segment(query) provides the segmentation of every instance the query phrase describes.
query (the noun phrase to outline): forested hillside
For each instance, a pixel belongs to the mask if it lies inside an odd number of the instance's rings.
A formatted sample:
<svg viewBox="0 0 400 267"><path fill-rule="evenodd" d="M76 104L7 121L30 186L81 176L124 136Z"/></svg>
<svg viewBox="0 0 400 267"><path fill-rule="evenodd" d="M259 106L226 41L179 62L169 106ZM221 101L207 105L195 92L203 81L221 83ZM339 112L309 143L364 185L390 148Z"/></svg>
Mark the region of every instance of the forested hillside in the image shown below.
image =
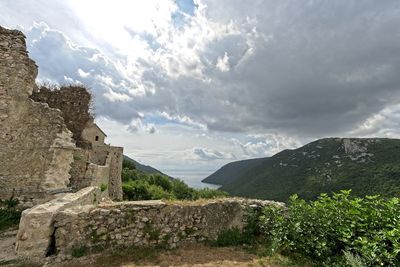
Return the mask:
<svg viewBox="0 0 400 267"><path fill-rule="evenodd" d="M285 150L258 164L253 165L249 168L244 166L245 172L238 171L238 177L229 172L220 172L225 169L229 170L228 166L222 167L217 176L212 175L204 181L209 183L222 184L222 190L234 195L284 201L291 195L295 193L306 199L312 199L324 192L328 193L344 189L352 189L353 194L359 196L378 194L389 196L398 196L400 191L400 140L396 139L373 138L361 139L328 138L315 141L295 150ZM245 161L252 164L256 161Z"/></svg>

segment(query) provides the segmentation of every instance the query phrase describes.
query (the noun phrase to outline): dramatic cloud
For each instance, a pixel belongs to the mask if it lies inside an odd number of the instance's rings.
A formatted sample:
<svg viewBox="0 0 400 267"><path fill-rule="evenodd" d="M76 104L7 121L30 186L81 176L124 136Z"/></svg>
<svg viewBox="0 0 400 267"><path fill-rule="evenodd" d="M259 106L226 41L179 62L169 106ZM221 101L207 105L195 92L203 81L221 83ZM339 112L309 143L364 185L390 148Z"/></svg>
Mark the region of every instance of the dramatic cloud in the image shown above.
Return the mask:
<svg viewBox="0 0 400 267"><path fill-rule="evenodd" d="M263 0L248 1L236 0L181 0L177 1L153 0L139 3L127 1L55 1L37 0L34 4L19 0L5 0L0 3L0 24L12 27L19 26L27 35L30 53L40 67L39 80L59 83L78 82L89 85L95 96L96 114L105 121L104 126L111 125L110 121L124 127L126 136L118 137L128 143L129 135L146 139L148 150L155 144L150 140L159 140L159 152L168 147L172 136L178 136L175 145L180 147L174 151L170 149L149 158L164 166L175 160L191 166L197 164L210 169L229 160L270 155L283 149L295 147L313 139L330 136L370 136L399 137L400 67L400 2L396 0L378 1L373 0L303 1L283 0L279 1ZM124 145L132 154L139 153ZM205 167L206 161L213 162Z"/></svg>

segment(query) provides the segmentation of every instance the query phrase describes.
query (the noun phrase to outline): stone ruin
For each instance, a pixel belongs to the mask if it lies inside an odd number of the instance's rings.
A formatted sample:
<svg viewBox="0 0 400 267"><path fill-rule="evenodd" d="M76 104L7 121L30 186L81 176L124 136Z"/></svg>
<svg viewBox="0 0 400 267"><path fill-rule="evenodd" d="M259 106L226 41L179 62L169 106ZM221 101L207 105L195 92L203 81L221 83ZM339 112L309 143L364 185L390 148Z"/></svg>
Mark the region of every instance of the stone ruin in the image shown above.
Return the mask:
<svg viewBox="0 0 400 267"><path fill-rule="evenodd" d="M123 148L104 144L105 134L95 123L89 112L90 94L83 87L63 87L57 90L50 90L44 87L39 89L35 82L38 71L36 64L29 58L26 48L25 37L20 31L10 30L0 27L0 192L0 200L17 199L22 208L31 208L23 212L17 242L18 248L28 251L37 249L47 251L55 212L63 208L78 204L96 203L102 198L109 198L113 200L122 200L121 174L123 154ZM45 240L42 248L36 243L34 248L31 241L41 239ZM39 230L44 226L48 227L44 232ZM73 194L67 192L78 192Z"/></svg>
<svg viewBox="0 0 400 267"><path fill-rule="evenodd" d="M245 210L256 209L266 205L282 205L267 201L239 199L229 199L193 202L175 202L167 203L160 201L114 202L109 200L122 200L121 172L123 148L104 144L106 135L94 122L89 112L90 102L90 94L79 86L65 87L53 90L44 87L38 88L35 82L37 67L26 52L25 36L19 31L7 29L0 27L0 199L18 199L23 207L29 208L23 211L16 240L16 251L19 256L31 259L48 259L55 255L57 260L69 258L74 250L83 248L97 250L120 246L163 246L173 248L184 242L195 242L216 238L219 232L234 227L241 229L245 224Z"/></svg>
<svg viewBox="0 0 400 267"><path fill-rule="evenodd" d="M109 146L104 143L105 133L94 123L89 111L90 94L83 88L75 86L63 87L58 90L50 90L43 87L39 89L35 82L38 70L34 62L29 58L26 50L25 37L21 32L0 27L0 163L0 199L17 199L25 207L30 207L56 198L57 194L71 191L75 192L88 186L106 186L112 199L122 199L121 179L122 157L122 148Z"/></svg>

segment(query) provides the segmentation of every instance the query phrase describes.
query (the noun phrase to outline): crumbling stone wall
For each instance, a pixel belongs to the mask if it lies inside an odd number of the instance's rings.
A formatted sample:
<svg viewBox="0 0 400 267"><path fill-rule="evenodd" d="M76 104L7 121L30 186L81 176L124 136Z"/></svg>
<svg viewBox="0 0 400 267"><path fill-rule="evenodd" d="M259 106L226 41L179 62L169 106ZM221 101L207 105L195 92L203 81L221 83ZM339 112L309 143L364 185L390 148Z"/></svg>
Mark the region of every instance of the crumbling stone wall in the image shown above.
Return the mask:
<svg viewBox="0 0 400 267"><path fill-rule="evenodd" d="M54 249L55 217L57 213L67 208L75 207L81 205L91 205L96 204L101 200L103 192L102 193L98 187L87 187L75 193L68 193L61 197L48 202L23 211L16 242L16 250L20 255L31 258L34 257L42 258L53 253Z"/></svg>
<svg viewBox="0 0 400 267"><path fill-rule="evenodd" d="M70 186L74 192L88 186L95 186L106 185L111 199L116 200L122 200L122 182L121 178L123 154L123 148L104 145L102 146L94 146L90 149L77 149L74 153L74 159L70 173L71 175L69 187Z"/></svg>
<svg viewBox="0 0 400 267"><path fill-rule="evenodd" d="M47 104L35 102L28 97L37 89L35 79L37 75L37 66L28 56L26 48L25 37L21 32L0 27L0 163L0 199L7 199L13 196L19 198L23 201L31 204L51 198L51 192L66 188L69 182L69 176L70 165L73 159L72 154L75 148L71 133L66 126L60 110L50 108Z"/></svg>
<svg viewBox="0 0 400 267"><path fill-rule="evenodd" d="M94 185L106 184L111 198L117 200L122 200L122 185L121 178L123 149L119 147L114 147L104 144L105 135L101 130L94 122L91 113L91 94L85 87L79 86L66 86L59 88L48 88L42 85L41 88L33 93L29 98L42 103L47 103L50 107L60 109L67 127L73 134L73 138L80 149L75 150L74 155L74 159L70 173L71 177L69 185L74 191L81 189L87 186ZM104 178L107 174L109 170L108 181ZM95 140L95 135L99 136L99 140Z"/></svg>
<svg viewBox="0 0 400 267"><path fill-rule="evenodd" d="M59 88L49 88L45 86L40 86L39 90L33 92L30 98L37 102L46 103L52 108L56 108L60 110L68 129L73 133L73 137L78 147L86 148L90 147L90 143L86 141L82 138L82 133L89 121L93 121L93 117L90 112L92 103L92 97L88 89L82 86L63 86Z"/></svg>
<svg viewBox="0 0 400 267"><path fill-rule="evenodd" d="M122 172L123 151L123 147L115 147L106 145L104 146L93 146L93 154L100 155L106 155L106 161L105 165L109 166L109 172L108 189L110 198L116 200L122 200L123 195L122 188L121 172Z"/></svg>
<svg viewBox="0 0 400 267"><path fill-rule="evenodd" d="M59 212L55 217L55 251L60 255L70 255L74 249L85 247L93 249L109 248L121 246L162 246L172 248L187 242L196 242L215 239L221 231L235 227L241 229L245 224L245 213L247 209L254 209L268 205L282 205L284 204L268 201L241 199L234 199L207 200L183 203L165 203L161 201L140 201L109 203L101 203L97 206L89 205L69 208Z"/></svg>

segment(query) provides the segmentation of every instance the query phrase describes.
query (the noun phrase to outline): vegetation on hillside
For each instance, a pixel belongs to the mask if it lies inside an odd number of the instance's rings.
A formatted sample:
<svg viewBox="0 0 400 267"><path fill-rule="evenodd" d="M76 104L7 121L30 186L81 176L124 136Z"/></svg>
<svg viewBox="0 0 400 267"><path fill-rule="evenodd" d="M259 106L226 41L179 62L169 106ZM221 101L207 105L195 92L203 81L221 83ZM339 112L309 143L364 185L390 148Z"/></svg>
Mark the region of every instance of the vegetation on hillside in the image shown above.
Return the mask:
<svg viewBox="0 0 400 267"><path fill-rule="evenodd" d="M137 169L134 163L124 158L123 164L122 177L123 184L122 186L125 200L150 200L163 199L194 200L204 198L212 198L225 197L229 194L223 191L205 188L206 189L195 189L191 188L182 181L178 179L174 179L158 173L151 174L143 172Z"/></svg>
<svg viewBox="0 0 400 267"><path fill-rule="evenodd" d="M231 162L223 166L215 172L210 175L201 182L216 184L219 185L224 185L234 183L236 180L241 178L245 174L249 171L257 166L262 164L270 158L266 157L264 158L259 158L237 161Z"/></svg>
<svg viewBox="0 0 400 267"><path fill-rule="evenodd" d="M352 267L361 266L400 266L400 198L394 198L389 199L379 196L368 196L361 198L350 196L350 190L337 193L330 197L326 194L321 194L317 200L308 202L295 195L291 197L287 207L269 206L248 215L249 225L242 233L232 230L222 233L217 241L224 245L236 245L240 243L245 243L263 247L263 252L272 255L276 254L293 255L301 259L307 259L315 266L348 266Z"/></svg>
<svg viewBox="0 0 400 267"><path fill-rule="evenodd" d="M158 170L150 166L142 164L129 157L125 155L123 157L125 160L125 162L130 162L133 167L142 172L152 174L156 173L160 174L165 175L165 174Z"/></svg>
<svg viewBox="0 0 400 267"><path fill-rule="evenodd" d="M286 202L292 194L297 194L302 198L309 200L316 199L320 193L324 192L328 193L337 192L344 189L352 189L352 193L357 196L380 194L388 197L399 196L400 190L400 140L396 139L373 138L367 139L356 139L328 138L316 141L294 150L285 150L269 158L262 161L258 159L253 160L257 163L239 177L232 179L222 179L221 173L216 179L207 179L206 182L219 184L223 181L221 189L232 195L282 201ZM252 164L251 160L244 163Z"/></svg>

